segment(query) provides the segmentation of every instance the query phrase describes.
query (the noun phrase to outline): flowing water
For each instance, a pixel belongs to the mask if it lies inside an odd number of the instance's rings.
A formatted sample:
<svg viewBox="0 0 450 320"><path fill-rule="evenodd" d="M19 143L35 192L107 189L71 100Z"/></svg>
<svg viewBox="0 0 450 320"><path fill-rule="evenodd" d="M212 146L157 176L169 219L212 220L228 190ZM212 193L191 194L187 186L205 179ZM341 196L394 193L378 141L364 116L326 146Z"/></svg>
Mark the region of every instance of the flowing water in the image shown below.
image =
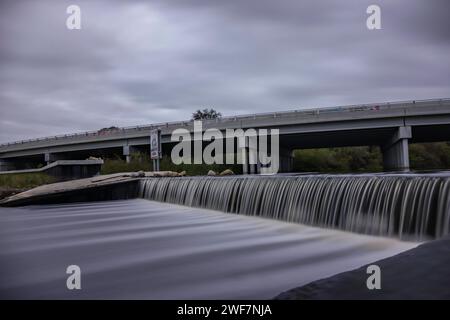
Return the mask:
<svg viewBox="0 0 450 320"><path fill-rule="evenodd" d="M270 298L285 290L364 265L414 247L421 241L449 234L450 222L450 174L417 174L269 176L152 178L142 180L138 189L140 199L53 205L40 205L17 208L0 208L0 298L136 298L165 299ZM82 290L66 289L66 267L77 264L82 270Z"/></svg>
<svg viewBox="0 0 450 320"><path fill-rule="evenodd" d="M312 227L291 223L157 202L140 199L115 201L33 206L18 208L0 208L0 298L57 298L61 299L84 298L212 299L221 298L271 298L288 289L364 265L414 247L415 243ZM66 267L75 264L81 268L81 290L67 290L66 285ZM187 180L178 180L180 190L187 188L194 192ZM226 196L236 181L232 179L220 180L230 185L223 192ZM210 201L220 206L220 191ZM209 203L206 197L202 195L195 204ZM171 189L167 196L176 198L178 194ZM248 203L248 210L255 210L256 203ZM212 188L214 180L201 180ZM168 180L158 180L161 186L170 184ZM279 191L278 186L270 189L272 195ZM273 208L283 205L274 200ZM239 213L245 204L239 202ZM275 180L264 180L266 185ZM241 197L253 197L250 193Z"/></svg>
<svg viewBox="0 0 450 320"><path fill-rule="evenodd" d="M430 174L328 175L284 176L208 177L147 179L141 182L140 197L148 199L233 213L264 217L309 225L350 231L365 234L393 237L415 241L438 238L450 232L450 173Z"/></svg>

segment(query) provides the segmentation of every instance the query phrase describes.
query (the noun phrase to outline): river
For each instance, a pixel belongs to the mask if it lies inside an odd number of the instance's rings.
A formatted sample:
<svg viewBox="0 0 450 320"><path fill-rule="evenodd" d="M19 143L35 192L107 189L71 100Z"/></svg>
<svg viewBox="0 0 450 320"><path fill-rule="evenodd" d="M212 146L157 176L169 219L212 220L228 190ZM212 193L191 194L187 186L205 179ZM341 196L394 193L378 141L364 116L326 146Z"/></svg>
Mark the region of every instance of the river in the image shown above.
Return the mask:
<svg viewBox="0 0 450 320"><path fill-rule="evenodd" d="M152 201L144 199L136 199L57 205L40 205L17 208L0 208L0 298L116 299L262 299L271 298L283 291L387 257L417 246L419 242L408 242L390 238L369 236L336 230L325 229L252 216L247 216ZM78 265L81 270L81 290L67 290L66 285L66 268L70 265Z"/></svg>

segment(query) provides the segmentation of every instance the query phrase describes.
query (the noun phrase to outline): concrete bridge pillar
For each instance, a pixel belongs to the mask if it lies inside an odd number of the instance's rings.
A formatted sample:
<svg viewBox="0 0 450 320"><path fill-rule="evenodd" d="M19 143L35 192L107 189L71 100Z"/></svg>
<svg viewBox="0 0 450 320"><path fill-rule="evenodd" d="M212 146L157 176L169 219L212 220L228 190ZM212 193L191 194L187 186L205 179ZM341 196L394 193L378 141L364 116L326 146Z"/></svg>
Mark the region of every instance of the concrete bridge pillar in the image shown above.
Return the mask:
<svg viewBox="0 0 450 320"><path fill-rule="evenodd" d="M134 147L129 145L124 145L123 148L123 155L124 155L126 159L126 163L130 163L131 161L131 154L137 151L138 150Z"/></svg>
<svg viewBox="0 0 450 320"><path fill-rule="evenodd" d="M293 169L293 151L288 149L274 150L278 155L270 155L271 160L267 159L270 162L264 166L261 162L260 155L259 153L260 151L259 147L258 140L252 140L247 137L243 143L239 145L240 151L241 162L243 167L243 174L259 174L264 171L263 168L278 168L278 172L291 172ZM263 152L267 154L267 150ZM279 155L279 159L275 156Z"/></svg>
<svg viewBox="0 0 450 320"><path fill-rule="evenodd" d="M248 156L249 172L250 174L254 174L259 173L258 170L258 151L257 146L253 146L249 145L248 152Z"/></svg>
<svg viewBox="0 0 450 320"><path fill-rule="evenodd" d="M248 145L248 137L244 137L243 139L238 139L238 149L237 147L238 153L238 160L242 165L242 173L244 174L248 174L250 173Z"/></svg>
<svg viewBox="0 0 450 320"><path fill-rule="evenodd" d="M44 155L44 159L47 165L57 160L61 160L62 159L55 154L48 152L47 151Z"/></svg>
<svg viewBox="0 0 450 320"><path fill-rule="evenodd" d="M383 155L383 163L385 171L408 171L410 166L409 161L409 156L408 139L412 138L412 134L411 127L407 126L399 127L393 135L386 144L381 147Z"/></svg>
<svg viewBox="0 0 450 320"><path fill-rule="evenodd" d="M258 142L257 137L252 136L252 137L245 136L244 139L238 141L238 148L240 151L240 155L243 168L243 174L255 174L260 173L260 169L261 165L258 158Z"/></svg>

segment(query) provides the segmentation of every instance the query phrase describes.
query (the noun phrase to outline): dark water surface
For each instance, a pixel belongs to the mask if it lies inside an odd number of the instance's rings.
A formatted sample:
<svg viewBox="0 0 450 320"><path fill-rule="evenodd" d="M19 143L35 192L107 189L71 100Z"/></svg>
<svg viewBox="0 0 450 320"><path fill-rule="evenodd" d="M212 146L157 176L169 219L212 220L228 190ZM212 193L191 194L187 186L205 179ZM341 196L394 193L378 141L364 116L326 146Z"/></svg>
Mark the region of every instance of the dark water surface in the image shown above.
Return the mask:
<svg viewBox="0 0 450 320"><path fill-rule="evenodd" d="M164 299L271 298L283 291L390 256L414 247L418 244L390 239L317 228L260 218L232 214L137 199L133 200L34 206L19 208L0 208L0 297L5 298L113 298ZM66 267L74 264L81 268L81 290L67 290L66 285Z"/></svg>

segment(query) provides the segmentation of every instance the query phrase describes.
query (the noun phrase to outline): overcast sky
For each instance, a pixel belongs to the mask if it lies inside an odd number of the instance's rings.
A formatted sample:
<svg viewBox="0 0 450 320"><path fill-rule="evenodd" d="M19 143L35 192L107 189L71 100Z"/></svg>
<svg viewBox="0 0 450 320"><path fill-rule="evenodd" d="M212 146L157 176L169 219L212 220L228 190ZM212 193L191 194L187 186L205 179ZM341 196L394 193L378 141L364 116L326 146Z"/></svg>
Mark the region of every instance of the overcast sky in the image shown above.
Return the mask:
<svg viewBox="0 0 450 320"><path fill-rule="evenodd" d="M57 134L99 129L108 126L125 126L188 119L197 108L212 107L226 115L386 101L450 97L450 0L370 0L339 1L267 0L236 0L70 1L44 1L0 0L0 142ZM382 30L366 29L366 9L371 3L381 6ZM81 7L81 30L67 30L66 25L66 7L75 3Z"/></svg>

